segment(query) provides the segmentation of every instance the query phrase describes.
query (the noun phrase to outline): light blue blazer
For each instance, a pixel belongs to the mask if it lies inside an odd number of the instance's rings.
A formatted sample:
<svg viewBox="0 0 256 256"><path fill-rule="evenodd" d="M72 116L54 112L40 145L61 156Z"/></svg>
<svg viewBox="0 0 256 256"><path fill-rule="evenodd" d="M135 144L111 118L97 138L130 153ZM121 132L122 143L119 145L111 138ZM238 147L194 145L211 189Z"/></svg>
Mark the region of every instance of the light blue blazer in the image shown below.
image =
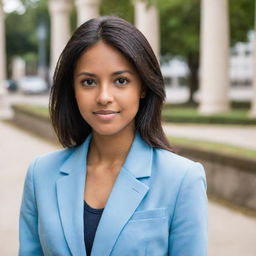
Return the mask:
<svg viewBox="0 0 256 256"><path fill-rule="evenodd" d="M202 165L162 149L153 148L144 142L137 132L125 162L120 171L107 202L97 229L92 250L91 256L162 256L166 255L177 256L207 256L207 207L206 182L204 170ZM84 189L86 174L86 158L91 138L91 134L82 145L74 148L61 150L38 157L33 160L28 170L25 182L20 215L20 241L19 256L38 256L42 255L51 256L86 256L84 241L83 209L84 203Z"/></svg>

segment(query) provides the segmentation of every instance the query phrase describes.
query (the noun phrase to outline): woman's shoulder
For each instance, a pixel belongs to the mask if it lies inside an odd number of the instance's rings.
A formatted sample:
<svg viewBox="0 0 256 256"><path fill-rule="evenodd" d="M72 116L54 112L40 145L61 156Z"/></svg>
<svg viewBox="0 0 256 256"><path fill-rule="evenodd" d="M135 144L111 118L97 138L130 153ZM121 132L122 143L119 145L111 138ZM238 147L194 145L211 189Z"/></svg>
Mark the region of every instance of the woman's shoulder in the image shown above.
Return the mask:
<svg viewBox="0 0 256 256"><path fill-rule="evenodd" d="M176 167L186 168L194 164L196 162L188 158L178 154L174 152L169 151L164 149L158 148L154 148L153 151L154 152L154 156L160 164L165 164L163 165L169 164L173 165L174 163Z"/></svg>
<svg viewBox="0 0 256 256"><path fill-rule="evenodd" d="M167 179L182 179L185 177L188 179L194 179L201 178L205 179L205 173L204 168L201 163L197 162L173 152L162 149L155 148L154 151L154 159L153 163L155 166L156 171L162 176Z"/></svg>
<svg viewBox="0 0 256 256"><path fill-rule="evenodd" d="M41 162L48 163L56 162L57 161L61 161L61 162L67 158L70 154L71 155L73 151L74 153L75 147L71 148L66 148L57 150L50 152L48 152L44 154L37 156L36 159L37 159Z"/></svg>
<svg viewBox="0 0 256 256"><path fill-rule="evenodd" d="M69 157L74 152L75 148L76 147L72 148L61 149L50 152L40 155L37 156L33 159L32 160L28 168L34 172L40 173L42 171L45 173L53 170L55 171L59 169L62 165Z"/></svg>

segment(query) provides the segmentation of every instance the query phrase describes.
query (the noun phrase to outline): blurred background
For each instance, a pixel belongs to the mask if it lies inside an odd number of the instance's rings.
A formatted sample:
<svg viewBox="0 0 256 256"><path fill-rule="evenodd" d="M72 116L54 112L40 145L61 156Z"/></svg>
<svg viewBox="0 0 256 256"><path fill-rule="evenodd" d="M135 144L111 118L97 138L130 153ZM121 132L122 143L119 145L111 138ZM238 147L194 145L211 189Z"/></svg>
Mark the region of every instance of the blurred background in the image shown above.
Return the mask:
<svg viewBox="0 0 256 256"><path fill-rule="evenodd" d="M139 28L149 41L159 61L165 82L166 92L166 100L163 111L163 125L166 133L177 153L204 164L208 182L209 210L209 256L256 256L256 250L256 61L256 1L252 0L95 0L0 0L0 203L0 255L8 256L17 255L18 245L18 217L24 179L27 167L34 156L60 148L50 124L48 110L49 92L56 63L62 50L76 27L91 18L101 15L116 15L129 21Z"/></svg>

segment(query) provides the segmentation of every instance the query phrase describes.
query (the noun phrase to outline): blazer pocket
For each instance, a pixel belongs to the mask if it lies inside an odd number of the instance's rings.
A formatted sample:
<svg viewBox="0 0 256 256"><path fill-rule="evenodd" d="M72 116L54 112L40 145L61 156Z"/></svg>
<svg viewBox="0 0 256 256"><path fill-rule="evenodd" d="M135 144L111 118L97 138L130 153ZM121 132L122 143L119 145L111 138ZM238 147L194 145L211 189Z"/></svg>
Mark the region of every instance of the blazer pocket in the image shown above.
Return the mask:
<svg viewBox="0 0 256 256"><path fill-rule="evenodd" d="M135 211L133 215L132 216L129 221L131 222L132 221L143 220L156 219L165 218L167 215L167 209L165 208L155 208L155 209L139 211Z"/></svg>

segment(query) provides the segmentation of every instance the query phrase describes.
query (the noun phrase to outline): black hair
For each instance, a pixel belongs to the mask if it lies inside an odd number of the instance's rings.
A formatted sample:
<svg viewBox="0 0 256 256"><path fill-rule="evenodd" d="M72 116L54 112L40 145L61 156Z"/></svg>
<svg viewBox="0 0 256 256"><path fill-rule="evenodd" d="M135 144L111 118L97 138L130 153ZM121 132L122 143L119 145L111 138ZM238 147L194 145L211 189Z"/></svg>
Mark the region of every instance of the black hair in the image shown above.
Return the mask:
<svg viewBox="0 0 256 256"><path fill-rule="evenodd" d="M150 45L142 33L134 26L128 22L118 17L112 16L102 16L87 21L77 28L64 49L58 61L55 69L51 91L49 109L52 122L55 131L61 144L65 147L73 147L81 144L91 132L91 128L81 115L78 108L74 93L73 79L75 66L82 53L89 47L100 41L110 45L118 50L133 64L139 75L144 89L146 93L144 98L140 100L139 109L135 118L135 125L136 129L144 140L150 145L154 147L172 150L161 126L161 111L165 97L164 82L158 61Z"/></svg>

